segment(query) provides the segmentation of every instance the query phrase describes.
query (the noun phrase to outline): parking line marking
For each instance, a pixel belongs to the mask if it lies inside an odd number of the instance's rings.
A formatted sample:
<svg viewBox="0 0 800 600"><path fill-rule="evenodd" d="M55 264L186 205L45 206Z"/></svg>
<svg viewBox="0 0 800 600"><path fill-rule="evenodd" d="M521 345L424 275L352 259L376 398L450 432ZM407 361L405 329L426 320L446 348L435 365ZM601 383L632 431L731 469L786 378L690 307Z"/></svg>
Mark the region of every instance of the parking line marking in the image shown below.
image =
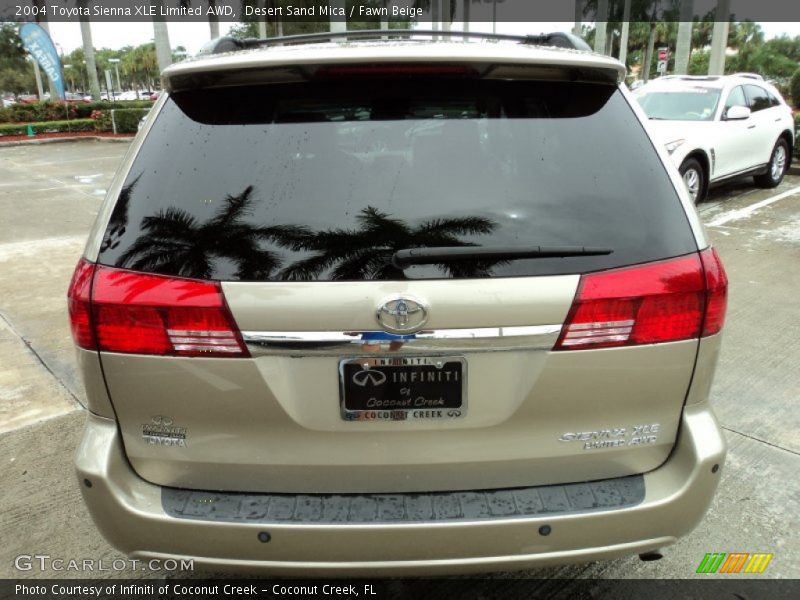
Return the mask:
<svg viewBox="0 0 800 600"><path fill-rule="evenodd" d="M706 225L708 227L717 227L734 220L749 217L757 210L778 201L794 195L800 193L800 185L780 194L771 197L741 209L735 210L723 215Z"/></svg>

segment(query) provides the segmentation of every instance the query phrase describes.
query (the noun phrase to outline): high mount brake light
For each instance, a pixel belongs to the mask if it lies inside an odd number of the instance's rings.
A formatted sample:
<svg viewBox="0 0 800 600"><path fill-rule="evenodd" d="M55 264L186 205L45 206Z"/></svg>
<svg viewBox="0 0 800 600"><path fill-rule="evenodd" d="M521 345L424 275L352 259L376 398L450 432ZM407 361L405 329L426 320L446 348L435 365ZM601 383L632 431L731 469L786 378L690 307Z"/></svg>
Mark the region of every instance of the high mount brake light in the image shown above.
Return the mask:
<svg viewBox="0 0 800 600"><path fill-rule="evenodd" d="M249 357L238 329L226 303L219 283L141 273L92 264L82 260L77 266L68 294L73 335L77 346L109 352L178 356L223 357Z"/></svg>
<svg viewBox="0 0 800 600"><path fill-rule="evenodd" d="M367 64L327 66L319 67L314 74L315 78L354 77L427 77L478 77L478 71L472 67L463 65L412 64L393 64Z"/></svg>
<svg viewBox="0 0 800 600"><path fill-rule="evenodd" d="M577 293L554 350L576 350L661 343L696 338L719 332L723 324L726 305L727 280L717 253L711 247L701 253L637 266L581 275Z"/></svg>

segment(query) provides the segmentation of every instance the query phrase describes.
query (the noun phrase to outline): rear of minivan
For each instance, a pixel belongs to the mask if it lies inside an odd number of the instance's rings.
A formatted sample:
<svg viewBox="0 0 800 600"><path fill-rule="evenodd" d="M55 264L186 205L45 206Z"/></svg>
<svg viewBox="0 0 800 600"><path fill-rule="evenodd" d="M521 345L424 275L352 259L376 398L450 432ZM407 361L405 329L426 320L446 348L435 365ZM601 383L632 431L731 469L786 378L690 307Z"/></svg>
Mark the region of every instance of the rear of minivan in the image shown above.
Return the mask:
<svg viewBox="0 0 800 600"><path fill-rule="evenodd" d="M727 282L720 261L707 243L673 169L668 169L618 80L620 65L608 59L560 51L474 44L434 44L422 55L418 45L329 45L206 59L166 71L164 93L119 173L70 286L68 308L91 409L76 463L84 497L101 532L116 547L136 557L188 557L208 567L314 574L450 572L515 568L648 552L673 542L697 525L713 498L726 445L707 401L724 319Z"/></svg>

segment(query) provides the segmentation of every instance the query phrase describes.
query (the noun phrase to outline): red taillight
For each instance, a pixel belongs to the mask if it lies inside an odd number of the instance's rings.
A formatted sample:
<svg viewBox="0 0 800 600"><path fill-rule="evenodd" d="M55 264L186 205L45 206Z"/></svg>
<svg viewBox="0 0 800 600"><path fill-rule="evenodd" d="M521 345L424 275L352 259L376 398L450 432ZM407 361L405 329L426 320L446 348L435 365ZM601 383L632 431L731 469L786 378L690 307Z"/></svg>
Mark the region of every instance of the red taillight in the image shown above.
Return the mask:
<svg viewBox="0 0 800 600"><path fill-rule="evenodd" d="M718 333L724 325L727 303L727 290L728 282L726 274L718 255L712 247L700 253L704 268L707 293L705 319L703 325L702 336L708 336Z"/></svg>
<svg viewBox="0 0 800 600"><path fill-rule="evenodd" d="M91 316L90 302L92 281L95 265L82 259L78 263L73 274L68 290L68 309L72 334L75 344L82 348L96 350L96 344Z"/></svg>
<svg viewBox="0 0 800 600"><path fill-rule="evenodd" d="M75 323L89 323L88 331L97 349L108 352L184 356L244 357L249 356L237 327L225 302L219 283L139 273L97 265L91 285L91 309L89 310L88 294L77 319L72 316L72 290L75 285L70 287L70 312L75 332ZM90 268L88 278L91 283L93 265L82 261L72 281L77 280L85 264ZM76 342L83 347L90 347L82 343L75 333Z"/></svg>
<svg viewBox="0 0 800 600"><path fill-rule="evenodd" d="M716 253L710 248L699 254L627 268L583 275L573 304L554 350L574 350L660 343L694 338L719 332L724 318L726 286L725 275Z"/></svg>

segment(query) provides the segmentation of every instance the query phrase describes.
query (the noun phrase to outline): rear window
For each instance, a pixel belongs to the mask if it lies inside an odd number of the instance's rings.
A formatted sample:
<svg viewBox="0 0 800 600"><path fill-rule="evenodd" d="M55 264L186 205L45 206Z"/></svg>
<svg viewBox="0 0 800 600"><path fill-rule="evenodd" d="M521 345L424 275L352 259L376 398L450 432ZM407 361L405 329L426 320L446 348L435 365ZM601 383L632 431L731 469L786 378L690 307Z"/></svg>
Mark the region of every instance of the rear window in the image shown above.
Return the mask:
<svg viewBox="0 0 800 600"><path fill-rule="evenodd" d="M244 281L411 279L504 277L586 272L680 255L697 250L686 216L653 147L621 93L614 86L577 83L405 78L381 80L350 80L229 88L178 93L168 98L132 166L109 223L98 260L103 264L162 274L211 279ZM390 260L395 251L409 247L474 246L589 246L613 248L610 255L502 261L477 260L396 268Z"/></svg>

